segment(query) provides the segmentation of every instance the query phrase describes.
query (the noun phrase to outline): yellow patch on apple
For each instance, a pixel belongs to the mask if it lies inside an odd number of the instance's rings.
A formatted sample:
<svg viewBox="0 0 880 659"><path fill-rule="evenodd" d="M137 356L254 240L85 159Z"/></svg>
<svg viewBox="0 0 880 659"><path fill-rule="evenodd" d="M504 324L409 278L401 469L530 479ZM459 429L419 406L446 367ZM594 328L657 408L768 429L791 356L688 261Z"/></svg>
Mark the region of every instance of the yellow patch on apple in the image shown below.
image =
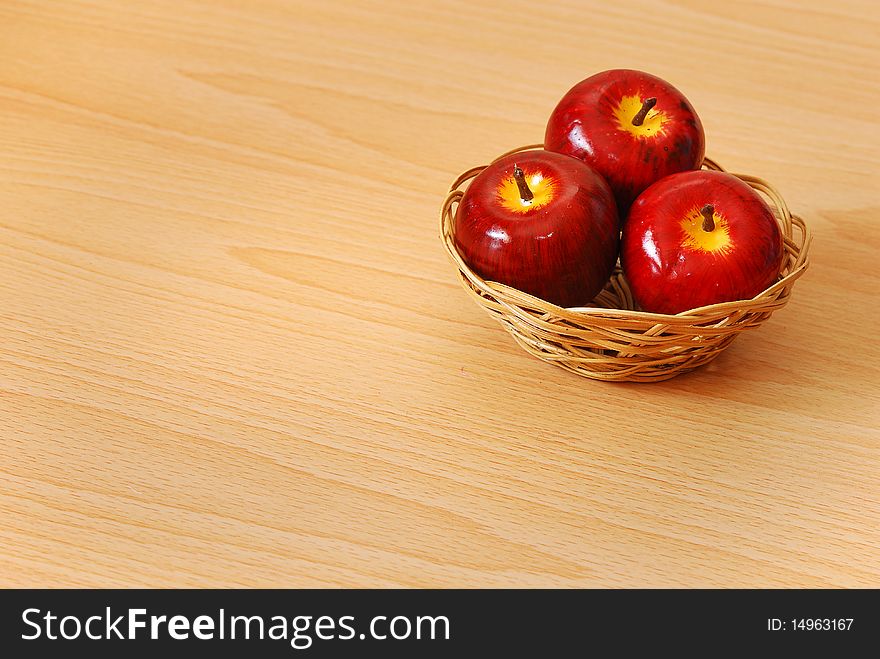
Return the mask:
<svg viewBox="0 0 880 659"><path fill-rule="evenodd" d="M705 218L700 208L694 207L682 220L680 225L684 234L683 247L696 251L700 251L724 255L729 252L732 247L727 220L716 212L712 213L712 218L714 222L714 230L706 231L703 227Z"/></svg>
<svg viewBox="0 0 880 659"><path fill-rule="evenodd" d="M540 208L550 203L555 195L555 184L552 177L546 177L540 172L533 172L525 174L525 180L533 195L532 199L527 201L522 198L517 182L514 176L503 178L500 183L497 191L498 197L503 207L513 212L524 213Z"/></svg>
<svg viewBox="0 0 880 659"><path fill-rule="evenodd" d="M643 107L643 99L636 95L631 96L623 96L619 104L613 112L618 124L619 129L638 137L652 138L661 135L665 132L664 125L668 120L667 115L661 110L653 109L649 111L640 125L634 125L633 120Z"/></svg>

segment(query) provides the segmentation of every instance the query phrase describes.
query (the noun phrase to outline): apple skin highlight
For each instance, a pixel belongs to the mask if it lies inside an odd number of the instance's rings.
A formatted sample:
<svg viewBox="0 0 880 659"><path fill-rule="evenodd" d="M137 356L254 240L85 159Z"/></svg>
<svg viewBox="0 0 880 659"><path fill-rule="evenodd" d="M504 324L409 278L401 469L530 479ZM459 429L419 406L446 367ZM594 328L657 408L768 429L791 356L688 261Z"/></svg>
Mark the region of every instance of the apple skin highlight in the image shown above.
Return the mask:
<svg viewBox="0 0 880 659"><path fill-rule="evenodd" d="M454 243L463 260L482 278L510 286L562 307L587 305L607 283L617 258L619 238L618 229L619 220L613 194L604 179L581 161L564 155L534 149L506 156L492 163L475 178L466 191L456 211L453 228ZM521 178L533 196L530 200L523 199L514 168L522 170Z"/></svg>
<svg viewBox="0 0 880 659"><path fill-rule="evenodd" d="M700 119L685 96L669 83L653 75L635 70L618 69L602 72L583 80L566 93L552 113L546 128L544 146L548 150L577 157L591 166L606 179L614 192L622 219L635 198L652 183L670 174L699 169L704 158L705 138ZM638 126L633 120L648 99L657 99Z"/></svg>
<svg viewBox="0 0 880 659"><path fill-rule="evenodd" d="M632 204L624 228L621 246L621 264L634 298L642 310L655 313L674 314L712 304L752 298L775 282L780 271L784 254L781 230L769 206L751 187L730 174L712 171L694 171L671 175L649 187ZM711 210L711 231L705 231L706 218L700 211L708 206Z"/></svg>

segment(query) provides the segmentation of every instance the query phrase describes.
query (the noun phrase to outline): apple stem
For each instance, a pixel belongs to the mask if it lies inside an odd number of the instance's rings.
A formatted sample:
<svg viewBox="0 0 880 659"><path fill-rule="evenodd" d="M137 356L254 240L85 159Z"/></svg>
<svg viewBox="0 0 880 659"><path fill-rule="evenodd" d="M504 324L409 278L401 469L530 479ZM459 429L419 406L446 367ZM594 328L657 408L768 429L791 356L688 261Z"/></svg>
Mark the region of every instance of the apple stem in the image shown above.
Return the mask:
<svg viewBox="0 0 880 659"><path fill-rule="evenodd" d="M527 184L523 170L515 164L514 167L514 177L518 187L521 198L525 202L531 201L534 196Z"/></svg>
<svg viewBox="0 0 880 659"><path fill-rule="evenodd" d="M700 212L703 217L702 230L709 233L715 229L714 214L714 206L711 204L707 204L702 208Z"/></svg>
<svg viewBox="0 0 880 659"><path fill-rule="evenodd" d="M656 97L651 97L644 100L642 107L632 119L632 125L637 126L641 126L643 123L649 111L656 105L657 101Z"/></svg>

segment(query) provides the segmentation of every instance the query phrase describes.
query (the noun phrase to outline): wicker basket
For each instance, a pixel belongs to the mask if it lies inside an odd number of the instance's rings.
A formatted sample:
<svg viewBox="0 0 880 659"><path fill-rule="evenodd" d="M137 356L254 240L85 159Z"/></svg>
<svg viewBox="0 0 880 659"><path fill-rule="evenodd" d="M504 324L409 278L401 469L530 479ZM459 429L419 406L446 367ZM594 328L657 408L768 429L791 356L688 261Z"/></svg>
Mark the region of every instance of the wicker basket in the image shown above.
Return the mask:
<svg viewBox="0 0 880 659"><path fill-rule="evenodd" d="M462 187L485 168L481 166L466 171L457 178L443 204L441 214L441 237L446 250L458 269L461 282L477 303L504 326L519 344L532 355L588 378L609 381L661 381L692 370L712 360L741 332L758 326L788 302L794 282L806 271L811 235L803 220L791 214L785 202L773 187L756 177L736 174L769 202L780 224L784 238L784 263L777 282L752 299L707 306L673 315L637 311L627 283L618 265L605 288L588 307L562 308L508 286L483 280L466 265L455 248L451 234L455 209L463 194ZM725 171L708 157L703 168ZM499 157L543 146L532 145L513 150Z"/></svg>

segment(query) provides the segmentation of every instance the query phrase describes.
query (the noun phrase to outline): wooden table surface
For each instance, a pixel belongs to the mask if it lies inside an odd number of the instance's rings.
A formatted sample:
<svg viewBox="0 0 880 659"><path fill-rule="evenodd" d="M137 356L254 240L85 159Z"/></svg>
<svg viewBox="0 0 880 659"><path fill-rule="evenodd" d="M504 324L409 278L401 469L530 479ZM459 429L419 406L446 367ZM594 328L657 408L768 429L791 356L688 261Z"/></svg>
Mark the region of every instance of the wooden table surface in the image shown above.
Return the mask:
<svg viewBox="0 0 880 659"><path fill-rule="evenodd" d="M0 584L7 586L880 586L880 351L877 340L880 248L879 13L874 2L701 2L691 0L590 3L354 1L73 0L62 3L19 1L0 4ZM654 385L598 384L528 357L461 289L438 238L437 211L456 174L511 147L541 140L547 115L567 88L593 72L618 67L646 69L676 84L698 109L707 132L708 152L728 168L770 179L815 231L811 265L786 308L700 371Z"/></svg>

